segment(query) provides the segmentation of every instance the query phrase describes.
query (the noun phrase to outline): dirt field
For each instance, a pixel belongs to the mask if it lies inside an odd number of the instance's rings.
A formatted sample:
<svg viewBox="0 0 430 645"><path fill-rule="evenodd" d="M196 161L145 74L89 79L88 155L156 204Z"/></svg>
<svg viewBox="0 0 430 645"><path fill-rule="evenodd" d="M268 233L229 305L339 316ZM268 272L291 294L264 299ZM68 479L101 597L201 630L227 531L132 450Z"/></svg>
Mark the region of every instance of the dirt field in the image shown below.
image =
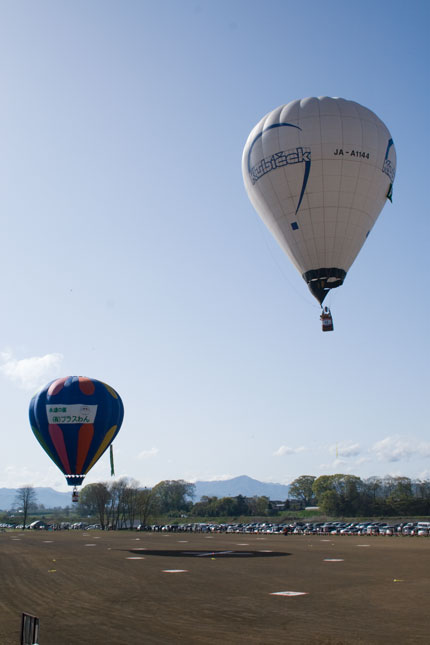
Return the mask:
<svg viewBox="0 0 430 645"><path fill-rule="evenodd" d="M430 539L401 537L293 536L222 534L148 533L81 531L46 532L27 531L0 534L0 645L19 644L21 612L25 611L40 617L40 645L110 645L198 643L206 644L275 643L349 644L354 643L430 643ZM285 591L302 592L307 595L288 596L272 594Z"/></svg>

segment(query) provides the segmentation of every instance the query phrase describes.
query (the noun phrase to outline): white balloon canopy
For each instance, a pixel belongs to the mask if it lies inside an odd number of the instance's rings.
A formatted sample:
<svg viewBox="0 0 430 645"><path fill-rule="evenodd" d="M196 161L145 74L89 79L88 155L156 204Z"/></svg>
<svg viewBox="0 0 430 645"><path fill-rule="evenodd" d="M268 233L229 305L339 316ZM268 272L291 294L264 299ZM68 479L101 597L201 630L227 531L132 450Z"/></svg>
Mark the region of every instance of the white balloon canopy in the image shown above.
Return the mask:
<svg viewBox="0 0 430 645"><path fill-rule="evenodd" d="M257 212L304 278L313 294L321 304L330 289L340 286L366 239L392 190L396 165L396 153L391 135L384 123L371 111L355 102L340 98L314 97L293 101L270 112L252 130L244 148L242 166L244 181L248 195Z"/></svg>

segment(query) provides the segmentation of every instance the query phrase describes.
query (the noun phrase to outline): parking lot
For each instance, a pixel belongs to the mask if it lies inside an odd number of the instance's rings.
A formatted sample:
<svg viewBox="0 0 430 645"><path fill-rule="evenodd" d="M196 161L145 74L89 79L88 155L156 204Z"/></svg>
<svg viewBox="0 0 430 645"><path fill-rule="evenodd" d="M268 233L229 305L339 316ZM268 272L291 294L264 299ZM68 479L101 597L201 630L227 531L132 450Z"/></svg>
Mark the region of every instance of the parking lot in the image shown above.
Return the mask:
<svg viewBox="0 0 430 645"><path fill-rule="evenodd" d="M262 522L246 523L194 523L184 524L139 526L138 530L154 532L194 532L264 534L272 534L319 535L323 534L338 535L360 535L413 536L428 537L430 533L430 521L417 521L389 522L368 520L357 522L343 522L339 521L321 522L311 522L297 521L289 523Z"/></svg>

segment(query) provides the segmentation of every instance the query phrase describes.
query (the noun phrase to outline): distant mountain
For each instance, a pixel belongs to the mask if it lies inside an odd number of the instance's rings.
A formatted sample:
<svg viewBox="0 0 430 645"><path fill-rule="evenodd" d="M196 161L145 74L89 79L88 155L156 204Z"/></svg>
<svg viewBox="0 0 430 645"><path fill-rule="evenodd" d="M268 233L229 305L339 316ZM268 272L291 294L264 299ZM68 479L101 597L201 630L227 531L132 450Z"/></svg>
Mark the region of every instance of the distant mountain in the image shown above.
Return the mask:
<svg viewBox="0 0 430 645"><path fill-rule="evenodd" d="M192 501L196 502L200 500L202 496L216 497L220 498L225 497L235 497L238 495L242 495L246 497L265 496L272 500L279 500L283 501L288 498L289 486L275 483L261 482L244 475L227 480L201 481L195 482L195 495ZM48 487L33 487L36 494L36 504L43 504L46 508L63 507L72 506L71 493L67 492L60 492ZM9 510L16 505L16 499L17 489L5 488L0 488L0 510Z"/></svg>
<svg viewBox="0 0 430 645"><path fill-rule="evenodd" d="M47 508L72 506L71 493L63 493L47 487L34 487L33 489L36 495L35 503L42 504ZM0 510L9 510L16 505L16 497L18 489L0 488Z"/></svg>
<svg viewBox="0 0 430 645"><path fill-rule="evenodd" d="M289 492L289 486L281 484L262 482L244 475L227 480L203 481L195 481L195 494L194 501L199 501L202 496L231 497L242 495L246 497L261 496L265 496L272 500L286 500Z"/></svg>

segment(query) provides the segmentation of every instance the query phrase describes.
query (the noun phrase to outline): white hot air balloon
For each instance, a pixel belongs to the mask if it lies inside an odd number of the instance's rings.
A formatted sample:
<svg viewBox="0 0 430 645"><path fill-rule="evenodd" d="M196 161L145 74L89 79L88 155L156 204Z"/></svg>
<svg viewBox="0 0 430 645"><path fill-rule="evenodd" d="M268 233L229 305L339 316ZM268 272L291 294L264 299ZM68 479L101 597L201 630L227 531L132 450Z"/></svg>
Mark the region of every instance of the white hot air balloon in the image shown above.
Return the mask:
<svg viewBox="0 0 430 645"><path fill-rule="evenodd" d="M342 285L348 271L370 232L387 199L391 199L396 163L395 149L391 135L384 123L370 110L353 101L340 98L313 97L293 101L270 112L252 130L244 148L242 166L245 185L249 197L257 212L296 267L321 305L329 290ZM330 326L323 318L323 330L330 330ZM328 309L324 308L323 314L331 316Z"/></svg>

